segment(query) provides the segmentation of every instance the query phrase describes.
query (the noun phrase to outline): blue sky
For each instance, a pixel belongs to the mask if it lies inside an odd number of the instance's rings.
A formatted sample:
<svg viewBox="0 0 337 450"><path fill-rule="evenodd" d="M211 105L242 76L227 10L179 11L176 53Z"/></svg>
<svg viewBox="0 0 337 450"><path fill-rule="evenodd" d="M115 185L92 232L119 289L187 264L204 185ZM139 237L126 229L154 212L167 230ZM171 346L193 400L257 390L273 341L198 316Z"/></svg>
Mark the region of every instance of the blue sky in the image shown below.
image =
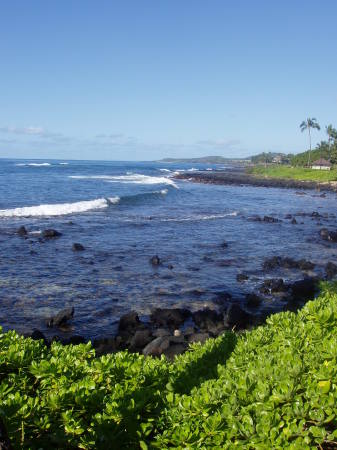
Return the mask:
<svg viewBox="0 0 337 450"><path fill-rule="evenodd" d="M337 29L336 24L337 4L335 0L310 1L188 0L89 0L28 1L3 0L1 4L0 25L0 157L132 160L149 160L164 157L216 155L235 157L246 156L262 151L300 152L307 148L307 136L300 133L298 124L307 117L317 117L323 131L314 133L314 142L325 139L324 126L330 123L337 127Z"/></svg>

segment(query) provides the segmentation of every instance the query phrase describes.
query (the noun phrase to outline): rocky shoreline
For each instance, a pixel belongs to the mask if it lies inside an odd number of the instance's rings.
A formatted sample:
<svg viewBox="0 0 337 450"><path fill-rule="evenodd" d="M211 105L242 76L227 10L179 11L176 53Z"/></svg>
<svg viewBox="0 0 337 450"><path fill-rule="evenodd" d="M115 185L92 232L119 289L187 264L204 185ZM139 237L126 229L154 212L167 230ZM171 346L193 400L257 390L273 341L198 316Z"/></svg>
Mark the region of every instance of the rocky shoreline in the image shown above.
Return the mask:
<svg viewBox="0 0 337 450"><path fill-rule="evenodd" d="M191 181L191 182L208 184L227 185L249 185L259 187L287 188L308 190L313 189L321 191L330 191L337 192L337 182L326 182L304 181L288 179L260 177L248 173L243 170L235 170L237 171L207 172L180 173L174 176L175 179Z"/></svg>

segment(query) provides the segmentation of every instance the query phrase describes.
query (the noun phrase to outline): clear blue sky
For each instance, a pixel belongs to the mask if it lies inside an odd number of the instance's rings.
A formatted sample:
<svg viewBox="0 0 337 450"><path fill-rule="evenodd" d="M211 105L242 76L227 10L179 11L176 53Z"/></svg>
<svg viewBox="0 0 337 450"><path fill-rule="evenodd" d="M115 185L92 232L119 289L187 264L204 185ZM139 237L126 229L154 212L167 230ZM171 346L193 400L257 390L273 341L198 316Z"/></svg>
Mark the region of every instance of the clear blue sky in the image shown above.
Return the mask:
<svg viewBox="0 0 337 450"><path fill-rule="evenodd" d="M144 160L172 156L200 156L204 155L245 156L262 151L300 152L307 147L307 136L300 133L298 124L307 117L316 117L324 131L314 133L314 142L325 139L324 126L330 123L337 127L337 1L285 0L281 2L268 0L97 0L60 0L56 1L36 0L2 0L0 18L0 157L135 160Z"/></svg>

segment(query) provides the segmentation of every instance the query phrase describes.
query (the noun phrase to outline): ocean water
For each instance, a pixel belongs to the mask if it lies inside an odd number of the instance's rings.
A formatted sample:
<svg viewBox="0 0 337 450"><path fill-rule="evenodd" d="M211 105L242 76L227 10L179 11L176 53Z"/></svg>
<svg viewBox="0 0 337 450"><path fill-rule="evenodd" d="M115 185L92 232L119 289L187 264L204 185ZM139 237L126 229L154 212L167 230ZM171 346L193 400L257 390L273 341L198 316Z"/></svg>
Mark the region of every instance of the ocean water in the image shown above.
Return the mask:
<svg viewBox="0 0 337 450"><path fill-rule="evenodd" d="M255 291L266 275L261 269L265 258L276 255L310 259L316 264L315 273L321 276L328 261L337 262L335 246L320 239L319 230L323 227L334 228L336 224L336 195L328 192L324 198L316 191L298 192L291 190L241 186L202 185L173 179L173 174L182 171L232 169L219 166L153 163L74 161L44 161L0 160L0 323L5 330L13 328L25 334L37 328L50 335L55 334L66 336L77 333L89 338L114 334L120 316L131 309L137 310L145 321L154 307L186 307L194 310L205 307L216 307L217 292L230 292L234 301L244 302L245 293ZM62 331L46 328L46 318L67 306L75 306L75 315L70 327ZM284 270L267 276L282 276L286 281L302 278L303 272ZM53 228L63 233L59 239L41 240L41 230ZM279 223L256 222L250 219L255 215L268 215L283 220ZM261 306L269 311L282 308L281 300L271 299ZM248 283L238 283L235 276L243 271L249 275ZM16 231L23 224L29 232L27 239L19 236ZM293 225L284 216L289 213L297 215L298 225ZM154 268L149 259L157 254L163 263ZM76 242L85 246L84 252L74 252L71 245ZM309 216L314 210L324 217L318 218Z"/></svg>

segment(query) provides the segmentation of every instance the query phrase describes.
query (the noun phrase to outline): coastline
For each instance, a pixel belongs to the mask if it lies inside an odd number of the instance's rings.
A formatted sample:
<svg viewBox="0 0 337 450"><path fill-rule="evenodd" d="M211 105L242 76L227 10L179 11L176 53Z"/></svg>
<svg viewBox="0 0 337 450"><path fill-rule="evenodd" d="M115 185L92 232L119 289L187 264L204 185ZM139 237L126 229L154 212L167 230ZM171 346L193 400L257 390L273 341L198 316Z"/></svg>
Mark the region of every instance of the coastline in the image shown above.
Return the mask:
<svg viewBox="0 0 337 450"><path fill-rule="evenodd" d="M173 177L175 179L207 184L228 185L249 185L259 187L283 188L294 189L317 190L337 192L337 182L330 182L302 181L293 179L277 178L259 177L255 175L252 175L243 170L237 170L233 171L213 172L206 172L182 173L178 174Z"/></svg>

